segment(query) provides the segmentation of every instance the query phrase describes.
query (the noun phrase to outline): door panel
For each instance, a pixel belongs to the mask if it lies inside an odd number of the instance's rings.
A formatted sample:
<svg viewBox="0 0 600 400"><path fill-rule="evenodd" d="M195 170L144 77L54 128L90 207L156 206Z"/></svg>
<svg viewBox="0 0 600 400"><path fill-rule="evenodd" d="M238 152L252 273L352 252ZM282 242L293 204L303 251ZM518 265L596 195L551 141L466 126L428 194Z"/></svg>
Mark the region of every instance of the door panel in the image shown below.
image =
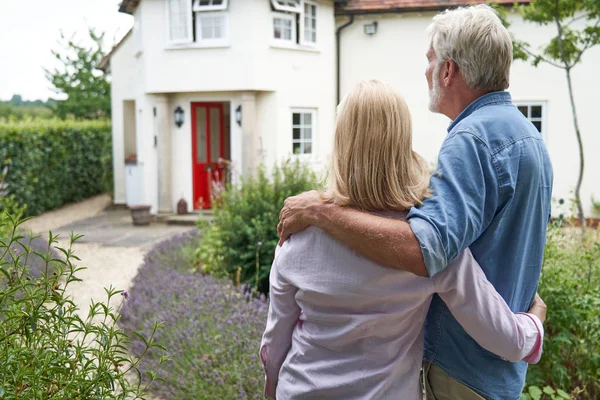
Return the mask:
<svg viewBox="0 0 600 400"><path fill-rule="evenodd" d="M223 144L224 140L223 103L192 103L192 141L193 177L194 209L207 209L211 208L211 193L213 182L222 182L223 178L223 169L219 159L224 158Z"/></svg>

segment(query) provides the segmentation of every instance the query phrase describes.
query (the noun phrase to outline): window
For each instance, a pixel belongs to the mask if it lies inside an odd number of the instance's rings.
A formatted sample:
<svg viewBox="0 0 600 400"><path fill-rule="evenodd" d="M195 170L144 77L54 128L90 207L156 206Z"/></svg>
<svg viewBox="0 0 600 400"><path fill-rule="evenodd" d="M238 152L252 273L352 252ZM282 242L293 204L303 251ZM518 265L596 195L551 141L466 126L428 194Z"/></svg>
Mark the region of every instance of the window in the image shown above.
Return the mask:
<svg viewBox="0 0 600 400"><path fill-rule="evenodd" d="M288 14L278 13L273 15L273 38L278 41L290 42L291 43L296 43L296 22L294 17Z"/></svg>
<svg viewBox="0 0 600 400"><path fill-rule="evenodd" d="M192 14L189 0L167 0L167 8L169 19L169 41L173 44L189 43L193 40L192 25Z"/></svg>
<svg viewBox="0 0 600 400"><path fill-rule="evenodd" d="M227 25L226 14L222 13L197 13L195 18L196 22L196 42L204 44L225 44L227 37Z"/></svg>
<svg viewBox="0 0 600 400"><path fill-rule="evenodd" d="M309 155L314 154L313 144L314 128L316 121L316 110L293 110L292 115L292 151L294 155Z"/></svg>
<svg viewBox="0 0 600 400"><path fill-rule="evenodd" d="M515 104L525 117L530 120L540 133L544 133L545 129L545 124L544 120L545 114L545 104L541 102L529 103L530 102L516 103Z"/></svg>
<svg viewBox="0 0 600 400"><path fill-rule="evenodd" d="M193 11L197 12L208 11L227 10L228 0L194 0L193 7Z"/></svg>
<svg viewBox="0 0 600 400"><path fill-rule="evenodd" d="M303 45L315 45L317 41L317 4L304 0L271 0L272 8L276 11L273 15L273 37L276 42L280 42L297 43ZM301 34L296 34L298 30Z"/></svg>
<svg viewBox="0 0 600 400"><path fill-rule="evenodd" d="M279 11L297 13L301 13L301 7L300 0L271 0L272 5L275 10Z"/></svg>
<svg viewBox="0 0 600 400"><path fill-rule="evenodd" d="M169 39L170 43L175 45L196 43L200 45L213 46L227 45L229 27L228 14L226 11L228 4L228 0L167 0L167 7L169 22Z"/></svg>
<svg viewBox="0 0 600 400"><path fill-rule="evenodd" d="M304 3L303 26L303 40L304 44L315 44L317 39L316 35L317 9L317 5L309 3Z"/></svg>

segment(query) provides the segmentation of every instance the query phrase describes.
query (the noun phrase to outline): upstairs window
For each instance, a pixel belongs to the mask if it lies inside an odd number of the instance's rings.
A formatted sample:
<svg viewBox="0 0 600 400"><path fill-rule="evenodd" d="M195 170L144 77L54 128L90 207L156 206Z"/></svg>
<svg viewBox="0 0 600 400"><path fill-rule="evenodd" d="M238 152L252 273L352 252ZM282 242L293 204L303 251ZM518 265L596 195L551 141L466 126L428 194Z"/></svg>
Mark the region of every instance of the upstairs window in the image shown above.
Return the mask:
<svg viewBox="0 0 600 400"><path fill-rule="evenodd" d="M317 44L317 20L318 8L317 4L307 0L270 0L274 11L273 16L273 39L277 42L286 42L292 44L298 44L311 46Z"/></svg>
<svg viewBox="0 0 600 400"><path fill-rule="evenodd" d="M199 43L199 45L212 46L226 45L229 38L229 16L227 12L228 0L167 0L167 9L169 29L169 42L174 45Z"/></svg>

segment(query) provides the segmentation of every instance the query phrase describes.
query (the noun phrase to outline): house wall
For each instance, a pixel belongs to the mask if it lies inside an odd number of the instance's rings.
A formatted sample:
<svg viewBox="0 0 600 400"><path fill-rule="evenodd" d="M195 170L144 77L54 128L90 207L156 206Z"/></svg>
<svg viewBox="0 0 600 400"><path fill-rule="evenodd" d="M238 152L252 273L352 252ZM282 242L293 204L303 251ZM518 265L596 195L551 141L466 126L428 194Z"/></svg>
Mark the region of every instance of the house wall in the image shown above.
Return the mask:
<svg viewBox="0 0 600 400"><path fill-rule="evenodd" d="M412 113L414 130L414 148L433 164L436 160L439 148L446 134L449 118L428 111L428 88L424 73L427 64L425 54L429 44L427 38L426 29L434 13L408 13L356 17L354 24L345 29L342 34L341 79L342 97L346 94L360 81L366 79L377 79L389 82L404 96ZM554 198L567 200L573 197L571 193L576 183L578 168L578 152L570 109L566 80L563 71L543 64L536 68L517 60L512 67L510 91L514 101L546 101L546 127L545 138L554 168ZM591 49L584 57L582 64L573 70L573 83L586 156L586 173L581 194L584 206L589 214L592 194L600 199L600 158L594 155L600 148L600 137L595 119L599 101L600 76L596 73L600 62L600 48ZM535 49L554 34L553 28L527 24L516 14L510 13L511 30L518 38L530 42ZM378 32L370 37L363 32L363 25L374 21L378 21ZM339 17L336 22L339 26L347 21L347 17ZM554 207L555 213L560 211Z"/></svg>
<svg viewBox="0 0 600 400"><path fill-rule="evenodd" d="M125 166L124 162L125 156L125 134L124 130L126 125L125 119L126 101L130 101L135 100L135 80L136 70L133 62L133 44L132 35L128 35L112 55L110 63L111 77L111 89L112 109L111 113L112 123L113 162L114 180L114 197L113 202L116 204L126 204L125 176Z"/></svg>

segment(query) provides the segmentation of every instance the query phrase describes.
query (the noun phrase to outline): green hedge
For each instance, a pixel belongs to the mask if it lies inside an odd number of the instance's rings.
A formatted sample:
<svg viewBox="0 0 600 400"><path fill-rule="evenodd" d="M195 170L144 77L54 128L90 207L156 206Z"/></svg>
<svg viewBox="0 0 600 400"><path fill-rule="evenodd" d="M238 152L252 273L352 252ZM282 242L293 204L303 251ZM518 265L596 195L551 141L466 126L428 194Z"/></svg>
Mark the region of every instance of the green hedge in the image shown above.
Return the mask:
<svg viewBox="0 0 600 400"><path fill-rule="evenodd" d="M9 193L14 195L16 201L27 206L25 215L34 215L110 190L112 183L111 136L110 121L72 121L50 120L31 120L18 122L0 122L0 167L8 166L7 180Z"/></svg>

